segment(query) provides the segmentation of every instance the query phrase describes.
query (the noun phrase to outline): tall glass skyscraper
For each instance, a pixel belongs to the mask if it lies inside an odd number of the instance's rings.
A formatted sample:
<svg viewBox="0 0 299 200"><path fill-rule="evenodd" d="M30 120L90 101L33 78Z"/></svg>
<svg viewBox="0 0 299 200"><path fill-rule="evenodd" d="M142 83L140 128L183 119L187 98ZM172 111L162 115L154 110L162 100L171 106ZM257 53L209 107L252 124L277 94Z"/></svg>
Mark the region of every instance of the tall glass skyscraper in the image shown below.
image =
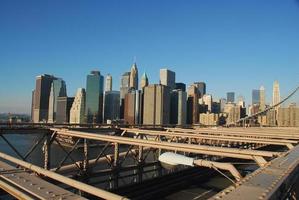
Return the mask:
<svg viewBox="0 0 299 200"><path fill-rule="evenodd" d="M233 92L227 92L227 102L234 103L235 101L235 93Z"/></svg>
<svg viewBox="0 0 299 200"><path fill-rule="evenodd" d="M104 82L104 78L100 73L99 71L91 71L91 72L88 76L87 74L86 91L86 107L85 111L86 121L88 123L102 123L103 115L103 98Z"/></svg>
<svg viewBox="0 0 299 200"><path fill-rule="evenodd" d="M252 105L257 104L261 103L260 102L260 90L256 89L253 89L252 92Z"/></svg>

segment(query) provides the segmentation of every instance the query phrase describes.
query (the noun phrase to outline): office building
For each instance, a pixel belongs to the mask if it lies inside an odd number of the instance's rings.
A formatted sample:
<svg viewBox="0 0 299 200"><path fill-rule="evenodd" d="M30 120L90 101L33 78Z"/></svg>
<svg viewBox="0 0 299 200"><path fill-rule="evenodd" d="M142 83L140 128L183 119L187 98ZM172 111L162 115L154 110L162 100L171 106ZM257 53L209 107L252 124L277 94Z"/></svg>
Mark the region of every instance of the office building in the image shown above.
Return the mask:
<svg viewBox="0 0 299 200"><path fill-rule="evenodd" d="M70 123L80 124L85 122L85 107L86 93L84 88L79 88L77 91L76 95L73 102L70 112Z"/></svg>
<svg viewBox="0 0 299 200"><path fill-rule="evenodd" d="M199 94L200 92L199 96L200 94L199 98L202 98L206 93L206 83L202 82L196 82L193 84L197 87Z"/></svg>
<svg viewBox="0 0 299 200"><path fill-rule="evenodd" d="M126 72L122 75L121 79L120 90L120 119L124 119L124 114L125 96L128 92L130 88L130 72Z"/></svg>
<svg viewBox="0 0 299 200"><path fill-rule="evenodd" d="M183 125L187 124L186 123L186 119L187 103L187 94L185 91L179 90L174 90L171 92L170 111L170 124Z"/></svg>
<svg viewBox="0 0 299 200"><path fill-rule="evenodd" d="M148 78L146 73L144 73L141 78L140 87L141 89L145 89L143 88L149 85L149 83Z"/></svg>
<svg viewBox="0 0 299 200"><path fill-rule="evenodd" d="M180 90L184 92L186 92L186 84L182 83L175 83L175 88L176 90Z"/></svg>
<svg viewBox="0 0 299 200"><path fill-rule="evenodd" d="M55 123L56 121L57 105L57 101L58 97L66 97L67 95L66 89L66 85L64 81L62 79L58 78L52 81L51 88L49 99L48 117L48 123Z"/></svg>
<svg viewBox="0 0 299 200"><path fill-rule="evenodd" d="M131 68L129 83L129 87L131 88L135 88L133 89L138 90L138 69L136 63L134 63Z"/></svg>
<svg viewBox="0 0 299 200"><path fill-rule="evenodd" d="M278 81L274 81L273 86L273 92L272 101L272 105L276 105L277 104L280 102L280 90L279 83ZM280 106L277 106L276 109L277 110Z"/></svg>
<svg viewBox="0 0 299 200"><path fill-rule="evenodd" d="M172 90L175 89L175 72L172 71L167 69L160 69L160 84L164 85L169 87L171 91Z"/></svg>
<svg viewBox="0 0 299 200"><path fill-rule="evenodd" d="M212 95L210 95L206 94L202 96L203 105L204 104L208 106L208 112L211 112L212 110Z"/></svg>
<svg viewBox="0 0 299 200"><path fill-rule="evenodd" d="M36 87L34 91L34 100L32 101L34 105L33 106L33 113L32 117L33 117L32 121L35 123L42 122L47 122L48 120L49 99L50 95L52 82L57 78L51 75L44 74L36 77Z"/></svg>
<svg viewBox="0 0 299 200"><path fill-rule="evenodd" d="M104 123L108 122L106 121L108 120L112 120L110 121L121 119L119 118L120 110L119 111L120 107L119 105L120 99L120 92L118 91L107 91L106 93L105 91L104 106Z"/></svg>
<svg viewBox="0 0 299 200"><path fill-rule="evenodd" d="M265 90L264 86L261 86L260 89L260 111L261 111L265 110L266 106L265 99L266 99L265 94Z"/></svg>
<svg viewBox="0 0 299 200"><path fill-rule="evenodd" d="M220 104L220 112L224 112L224 109L225 105L227 102L225 98L222 98L219 100Z"/></svg>
<svg viewBox="0 0 299 200"><path fill-rule="evenodd" d="M199 121L201 125L210 126L217 126L219 123L219 114L213 113L201 113L199 116L200 120L199 118Z"/></svg>
<svg viewBox="0 0 299 200"><path fill-rule="evenodd" d="M70 120L70 112L72 105L74 101L74 97L68 97L64 96L66 97L58 97L57 100L57 106L56 119L56 123L60 123L58 124L64 123L68 123Z"/></svg>
<svg viewBox="0 0 299 200"><path fill-rule="evenodd" d="M287 108L284 108L280 107L277 114L278 116L277 120L278 126L287 127L298 127L299 125L299 107L297 107L295 103L291 103Z"/></svg>
<svg viewBox="0 0 299 200"><path fill-rule="evenodd" d="M167 86L159 84L153 84L144 88L144 107L143 120L143 124L158 125L169 124L170 120L170 88Z"/></svg>
<svg viewBox="0 0 299 200"><path fill-rule="evenodd" d="M227 92L227 102L230 103L234 103L235 101L235 93L233 92Z"/></svg>
<svg viewBox="0 0 299 200"><path fill-rule="evenodd" d="M86 120L87 123L102 123L103 109L103 98L104 82L104 78L100 73L99 71L91 71L91 72L88 76L87 74L86 91L86 106L85 110Z"/></svg>
<svg viewBox="0 0 299 200"><path fill-rule="evenodd" d="M260 103L260 90L254 89L252 91L252 105L257 104L259 105Z"/></svg>
<svg viewBox="0 0 299 200"><path fill-rule="evenodd" d="M125 98L124 117L124 119L125 123L130 124L141 124L142 104L141 105L142 97L142 92L138 90L131 90L126 94Z"/></svg>
<svg viewBox="0 0 299 200"><path fill-rule="evenodd" d="M197 124L199 121L199 103L198 105L199 93L197 88L195 85L191 85L188 87L187 108L187 124Z"/></svg>
<svg viewBox="0 0 299 200"><path fill-rule="evenodd" d="M105 91L112 91L112 77L109 73L106 77L105 87Z"/></svg>
<svg viewBox="0 0 299 200"><path fill-rule="evenodd" d="M224 111L227 115L226 122L227 125L231 125L236 123L241 117L241 108L240 106L235 104L236 103L227 103L225 106Z"/></svg>

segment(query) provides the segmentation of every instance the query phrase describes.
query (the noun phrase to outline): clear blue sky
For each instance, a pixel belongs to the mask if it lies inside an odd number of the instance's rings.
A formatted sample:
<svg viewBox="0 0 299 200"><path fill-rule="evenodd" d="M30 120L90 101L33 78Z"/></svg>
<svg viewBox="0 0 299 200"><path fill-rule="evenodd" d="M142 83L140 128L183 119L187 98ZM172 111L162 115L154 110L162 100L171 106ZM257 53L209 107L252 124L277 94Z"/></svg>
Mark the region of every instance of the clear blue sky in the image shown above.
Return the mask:
<svg viewBox="0 0 299 200"><path fill-rule="evenodd" d="M73 96L77 87L85 87L86 76L90 70L98 69L105 75L109 72L114 78L113 86L114 90L119 90L119 80L122 73L129 70L135 55L140 75L146 70L151 83L157 83L159 79L159 68L166 67L176 72L177 81L189 84L195 81L205 81L207 85L207 91L217 97L225 97L226 91L233 91L244 96L247 103L251 103L251 90L265 85L268 103L272 94L272 83L276 79L280 82L282 96L299 84L299 0L191 0L187 1L167 0L128 0L124 1L78 0L0 0L0 6L0 112L30 112L31 92L35 85L35 76L45 73L53 74L64 79L67 83L68 95Z"/></svg>

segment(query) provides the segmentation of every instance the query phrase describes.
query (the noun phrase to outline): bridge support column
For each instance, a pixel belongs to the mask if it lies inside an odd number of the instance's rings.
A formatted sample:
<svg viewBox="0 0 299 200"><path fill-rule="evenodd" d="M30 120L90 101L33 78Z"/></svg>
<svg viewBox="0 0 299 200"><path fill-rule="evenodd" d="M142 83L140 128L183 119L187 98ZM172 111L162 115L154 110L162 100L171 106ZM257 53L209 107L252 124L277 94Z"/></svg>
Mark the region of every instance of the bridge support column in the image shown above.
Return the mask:
<svg viewBox="0 0 299 200"><path fill-rule="evenodd" d="M88 140L86 139L84 139L83 150L84 156L83 165L83 169L84 173L88 173L89 161L88 157L89 151L89 147Z"/></svg>
<svg viewBox="0 0 299 200"><path fill-rule="evenodd" d="M50 169L50 135L47 135L43 145L44 161L44 169L46 169L46 170Z"/></svg>
<svg viewBox="0 0 299 200"><path fill-rule="evenodd" d="M110 189L114 189L118 188L119 171L119 143L114 143L114 157L112 165L112 174L110 176Z"/></svg>

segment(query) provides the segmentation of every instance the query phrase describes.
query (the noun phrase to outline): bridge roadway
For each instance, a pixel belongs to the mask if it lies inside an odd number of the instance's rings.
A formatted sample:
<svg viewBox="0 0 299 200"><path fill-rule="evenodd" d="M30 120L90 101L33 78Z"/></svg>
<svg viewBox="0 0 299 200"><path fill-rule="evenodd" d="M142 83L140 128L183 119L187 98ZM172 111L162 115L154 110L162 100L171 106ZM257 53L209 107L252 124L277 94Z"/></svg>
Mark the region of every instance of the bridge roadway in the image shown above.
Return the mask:
<svg viewBox="0 0 299 200"><path fill-rule="evenodd" d="M261 151L257 150L237 149L228 148L222 147L215 147L204 145L197 145L189 144L175 143L156 141L152 141L143 139L139 139L127 137L116 136L102 135L91 133L62 129L51 128L52 131L60 135L72 136L73 137L89 139L93 140L109 142L129 145L138 146L148 147L173 151L185 152L198 154L202 154L214 156L220 156L234 158L254 160L262 167L267 161L263 157L270 158L276 157L281 154L277 152Z"/></svg>

